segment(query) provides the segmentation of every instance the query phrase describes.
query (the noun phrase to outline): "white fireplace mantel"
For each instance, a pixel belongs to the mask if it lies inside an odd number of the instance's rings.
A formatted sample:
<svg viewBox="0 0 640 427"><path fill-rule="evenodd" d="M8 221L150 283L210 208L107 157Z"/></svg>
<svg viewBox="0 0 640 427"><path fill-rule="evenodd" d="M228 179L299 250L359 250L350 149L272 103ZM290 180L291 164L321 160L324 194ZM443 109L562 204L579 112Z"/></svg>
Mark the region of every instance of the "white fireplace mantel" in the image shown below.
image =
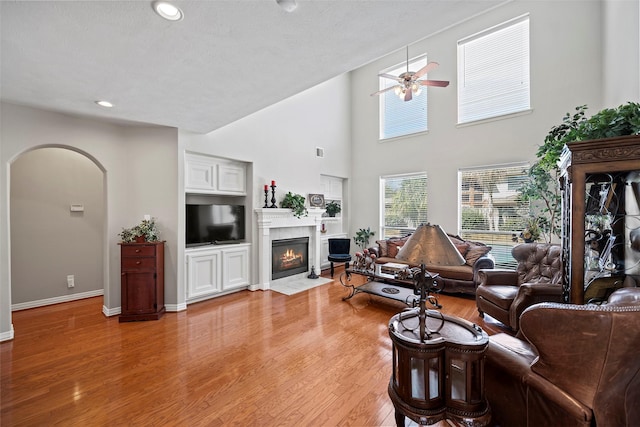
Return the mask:
<svg viewBox="0 0 640 427"><path fill-rule="evenodd" d="M298 218L294 216L291 209L275 208L260 208L255 210L258 228L257 244L258 258L258 282L250 287L251 290L269 290L272 275L271 244L273 230L289 228L295 234L287 237L309 237L309 251L310 267L315 266L318 270L320 266L321 225L324 209L309 209L307 216Z"/></svg>

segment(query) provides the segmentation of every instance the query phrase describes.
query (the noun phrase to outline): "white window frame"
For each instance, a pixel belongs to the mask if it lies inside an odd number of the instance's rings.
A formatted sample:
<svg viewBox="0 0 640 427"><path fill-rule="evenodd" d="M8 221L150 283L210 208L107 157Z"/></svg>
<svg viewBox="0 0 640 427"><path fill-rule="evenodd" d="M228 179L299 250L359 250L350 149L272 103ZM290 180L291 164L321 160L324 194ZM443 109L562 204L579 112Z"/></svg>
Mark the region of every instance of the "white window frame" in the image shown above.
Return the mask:
<svg viewBox="0 0 640 427"><path fill-rule="evenodd" d="M511 247L522 241L516 240L525 223L517 223L518 216L523 218L529 213L530 203L517 200L520 186L526 182L530 165L526 162L515 163L463 168L458 169L458 231L460 236L471 241L479 241L493 247L491 253L495 257L496 267L515 268L515 261L511 256ZM491 219L487 217L488 229L463 229L463 212L466 208L475 204L483 206L477 210L485 215L487 195L486 191L481 193L482 199L470 200L476 193L470 189L464 190L463 185L463 175L471 173L487 173L491 171L502 171L502 177L509 170L521 174L520 184L515 180L498 183L498 191L492 193L493 195L502 194L502 199L494 200L495 204L489 203L492 209L496 209L499 213L502 206L503 214L499 216L497 230L495 223L491 224ZM512 229L500 230L500 222L505 219L504 214L505 208L514 209L514 215L505 218L512 221ZM465 194L469 197L469 201L462 201ZM515 201L513 206L508 206L510 199ZM509 184L516 184L518 187L510 187Z"/></svg>
<svg viewBox="0 0 640 427"><path fill-rule="evenodd" d="M526 14L513 19L458 41L458 125L517 114L531 110L530 80L530 56L529 15Z"/></svg>
<svg viewBox="0 0 640 427"><path fill-rule="evenodd" d="M428 130L428 115L427 108L428 104L427 93L427 88L423 87L419 95L413 95L412 100L406 102L400 99L393 89L379 95L379 137L380 141L384 141L404 136L425 132ZM409 71L417 71L427 65L427 55L424 54L409 60ZM407 71L407 61L401 63L380 72L397 76ZM379 90L383 90L389 87L396 86L398 82L388 78L383 77L379 77ZM399 120L394 128L398 128L397 132L389 130L391 124L387 120L387 113L392 111ZM426 75L421 78L426 78Z"/></svg>
<svg viewBox="0 0 640 427"><path fill-rule="evenodd" d="M428 198L426 189L428 185L428 176L426 171L421 172L401 174L381 176L380 179L380 193L379 198L380 202L379 206L380 210L380 238L385 239L391 237L400 237L412 233L422 222L426 223L428 214ZM386 227L386 208L385 185L388 180L401 180L404 179L425 179L425 189L424 196L426 204L424 215L416 224L409 224L405 227ZM387 229L397 230L397 232L387 235Z"/></svg>

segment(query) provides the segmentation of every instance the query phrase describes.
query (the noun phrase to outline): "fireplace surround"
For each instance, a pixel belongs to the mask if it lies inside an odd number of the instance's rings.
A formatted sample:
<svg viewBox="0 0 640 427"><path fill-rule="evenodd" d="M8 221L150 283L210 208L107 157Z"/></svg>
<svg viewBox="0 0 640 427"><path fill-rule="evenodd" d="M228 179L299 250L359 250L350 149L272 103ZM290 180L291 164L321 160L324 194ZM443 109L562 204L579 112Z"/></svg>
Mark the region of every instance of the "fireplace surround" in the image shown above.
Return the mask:
<svg viewBox="0 0 640 427"><path fill-rule="evenodd" d="M322 215L325 209L309 209L307 216L298 218L293 216L291 209L275 208L259 208L254 210L258 227L257 244L256 248L258 261L258 279L256 284L249 287L250 290L269 290L271 280L284 280L272 278L272 240L308 237L309 241L308 248L308 264L307 271L298 274L302 277L306 277L313 266L318 270L320 266L320 255Z"/></svg>

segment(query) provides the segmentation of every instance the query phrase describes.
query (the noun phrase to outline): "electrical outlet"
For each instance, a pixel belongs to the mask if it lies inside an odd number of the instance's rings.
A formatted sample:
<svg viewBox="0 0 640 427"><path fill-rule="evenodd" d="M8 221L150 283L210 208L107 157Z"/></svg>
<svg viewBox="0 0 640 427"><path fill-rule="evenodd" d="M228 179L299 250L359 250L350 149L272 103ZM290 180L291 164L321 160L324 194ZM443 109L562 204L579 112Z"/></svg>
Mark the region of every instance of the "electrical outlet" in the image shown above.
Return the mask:
<svg viewBox="0 0 640 427"><path fill-rule="evenodd" d="M67 278L67 282L68 288L74 288L75 285L74 280L75 280L74 275L68 275Z"/></svg>

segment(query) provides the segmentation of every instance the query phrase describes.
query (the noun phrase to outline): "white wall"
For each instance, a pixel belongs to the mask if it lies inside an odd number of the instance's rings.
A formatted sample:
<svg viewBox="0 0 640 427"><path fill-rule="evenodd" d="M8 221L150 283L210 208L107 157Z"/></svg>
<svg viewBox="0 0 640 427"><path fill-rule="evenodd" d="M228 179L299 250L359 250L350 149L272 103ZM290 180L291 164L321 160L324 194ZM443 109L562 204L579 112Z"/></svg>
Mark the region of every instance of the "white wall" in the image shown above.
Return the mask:
<svg viewBox="0 0 640 427"><path fill-rule="evenodd" d="M603 45L604 49L603 62L603 70L604 104L609 107L617 106L631 101L640 103L640 0L603 0L603 22L604 34Z"/></svg>
<svg viewBox="0 0 640 427"><path fill-rule="evenodd" d="M350 129L350 83L348 75L342 75L208 134L200 135L181 131L179 148L182 154L185 150L250 162L252 167L252 181L248 182L248 189L252 192L253 208L263 207L264 201L263 185L276 180L276 197L278 205L287 192L299 193L307 197L309 193L321 193L320 174L347 178L350 174ZM252 282L256 283L257 277L255 247L254 243L252 270ZM257 224L255 216L251 212L253 241L256 242ZM324 147L324 158L316 158L316 147ZM183 279L184 273L179 273L179 277ZM179 222L184 225L184 218Z"/></svg>
<svg viewBox="0 0 640 427"><path fill-rule="evenodd" d="M352 166L352 186L357 189L352 198L351 234L358 228L370 226L379 232L379 175L426 171L428 175L428 215L430 222L441 225L446 231L458 231L458 215L457 172L459 168L535 160L535 152L552 126L560 123L564 114L585 103L595 112L602 106L602 88L600 3L596 1L518 1L513 2L410 46L411 57L426 51L429 61L439 62L441 66L429 74L429 78L452 81L448 88L429 88L429 132L381 143L378 139L378 98L369 96L378 89L377 73L404 60L404 49L352 72L353 161ZM526 13L530 13L531 77L531 96L532 112L512 118L458 127L456 106L457 72L456 44L458 40Z"/></svg>
<svg viewBox="0 0 640 427"><path fill-rule="evenodd" d="M1 130L0 175L3 179L0 189L0 235L0 340L11 337L11 289L9 225L9 187L10 165L21 154L36 147L50 146L65 147L82 153L90 158L105 171L106 215L104 263L104 304L106 312L113 312L120 307L120 258L117 234L125 227L130 227L138 223L144 214L150 214L158 218L169 253L176 254L177 206L177 167L176 162L177 130L169 128L147 127L143 128L113 125L93 120L3 103L1 107ZM172 290L176 282L175 262L169 262L165 269L167 290L166 301L170 304L175 303L176 294Z"/></svg>

